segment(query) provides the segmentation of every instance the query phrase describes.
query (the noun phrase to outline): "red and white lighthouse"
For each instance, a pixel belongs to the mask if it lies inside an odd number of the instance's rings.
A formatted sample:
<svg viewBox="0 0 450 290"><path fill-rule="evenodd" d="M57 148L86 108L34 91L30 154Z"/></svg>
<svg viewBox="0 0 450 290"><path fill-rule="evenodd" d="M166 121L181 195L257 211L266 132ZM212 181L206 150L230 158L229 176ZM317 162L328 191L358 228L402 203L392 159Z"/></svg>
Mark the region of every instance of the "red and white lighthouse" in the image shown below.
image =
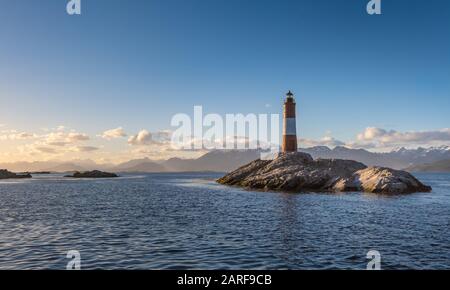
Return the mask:
<svg viewBox="0 0 450 290"><path fill-rule="evenodd" d="M296 120L296 105L293 94L290 90L286 95L286 99L284 103L283 124L283 132L282 153L297 152L297 143Z"/></svg>

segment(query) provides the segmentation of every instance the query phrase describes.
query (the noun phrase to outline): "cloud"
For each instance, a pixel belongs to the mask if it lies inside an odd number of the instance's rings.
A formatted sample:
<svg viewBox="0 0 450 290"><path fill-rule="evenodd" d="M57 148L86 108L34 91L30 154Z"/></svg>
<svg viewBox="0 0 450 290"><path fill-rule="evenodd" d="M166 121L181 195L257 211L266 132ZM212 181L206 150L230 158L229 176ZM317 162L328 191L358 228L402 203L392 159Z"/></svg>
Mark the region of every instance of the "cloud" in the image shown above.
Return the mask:
<svg viewBox="0 0 450 290"><path fill-rule="evenodd" d="M450 129L448 128L438 130L401 132L394 130L387 130L382 128L372 127L367 127L364 131L356 135L356 139L345 142L338 140L330 136L327 136L319 140L307 139L299 139L299 144L303 147L326 146L330 147L343 146L350 148L359 149L359 148L386 151L392 150L397 147L406 147L413 148L421 146L428 147L446 145L450 145ZM331 135L331 133L327 133L327 135Z"/></svg>
<svg viewBox="0 0 450 290"><path fill-rule="evenodd" d="M152 133L152 139L156 142L165 143L171 141L172 132L168 130L162 130L164 131L159 131Z"/></svg>
<svg viewBox="0 0 450 290"><path fill-rule="evenodd" d="M57 132L52 132L42 136L44 140L48 145L57 146L63 146L89 140L91 138L87 135L82 133L72 132L68 133L61 131L55 131Z"/></svg>
<svg viewBox="0 0 450 290"><path fill-rule="evenodd" d="M13 134L9 136L10 139L15 140L20 140L29 139L35 137L35 135L31 133L24 132L20 132L22 133Z"/></svg>
<svg viewBox="0 0 450 290"><path fill-rule="evenodd" d="M409 145L431 145L438 142L445 143L450 142L450 128L440 129L442 130L418 131L400 132L393 130L387 130L379 128L373 127L368 127L361 133L357 135L357 141L363 144L368 143L374 144L380 147L390 146Z"/></svg>
<svg viewBox="0 0 450 290"><path fill-rule="evenodd" d="M142 130L136 135L134 135L129 138L128 141L129 144L135 146L144 145L148 145L152 143L152 137L151 133L146 130Z"/></svg>
<svg viewBox="0 0 450 290"><path fill-rule="evenodd" d="M164 144L170 142L171 131L161 131L153 133L148 132L150 131L145 130L141 130L137 135L133 135L128 139L128 143L133 146L152 145L159 145Z"/></svg>
<svg viewBox="0 0 450 290"><path fill-rule="evenodd" d="M41 129L35 133L21 132L11 129L0 128L0 140L14 140L14 144L5 143L1 158L4 158L6 152L13 154L13 158L9 159L31 161L42 160L46 160L57 157L65 158L70 158L78 155L91 153L93 157L99 157L102 155L108 155L109 153L101 151L106 144L89 144L90 136L84 133L76 131L72 129L68 130L60 126L45 130ZM111 150L117 150L117 147Z"/></svg>
<svg viewBox="0 0 450 290"><path fill-rule="evenodd" d="M48 142L47 144L51 146L57 146L62 147L67 145L70 144L70 143L62 141L56 141L52 142Z"/></svg>
<svg viewBox="0 0 450 290"><path fill-rule="evenodd" d="M14 133L14 137L10 134L9 138L21 139L28 138L34 138L33 141L22 146L18 146L17 149L20 153L26 156L38 156L41 158L46 158L46 155L62 155L73 152L90 152L98 150L98 147L88 146L80 146L79 144L88 140L91 138L86 134L73 131L69 132L64 131L64 128L60 127L59 128L55 128L51 131L41 135L25 133Z"/></svg>
<svg viewBox="0 0 450 290"><path fill-rule="evenodd" d="M86 141L90 139L88 135L79 133L72 132L68 134L66 140L69 142L75 142L82 141Z"/></svg>
<svg viewBox="0 0 450 290"><path fill-rule="evenodd" d="M351 141L342 146L353 149L364 149L369 150L367 149L372 149L383 148L377 144L372 142L359 142ZM388 147L387 149L389 149Z"/></svg>
<svg viewBox="0 0 450 290"><path fill-rule="evenodd" d="M177 158L197 158L208 152L208 150L175 150L171 148L170 144L162 144L164 145L142 146L134 146L131 150L124 152L125 155L123 160L127 161L134 158L135 159L147 157L153 159L157 160L162 159L168 159L176 157Z"/></svg>
<svg viewBox="0 0 450 290"><path fill-rule="evenodd" d="M91 152L99 150L100 148L93 146L77 146L73 148L73 151L80 152Z"/></svg>
<svg viewBox="0 0 450 290"><path fill-rule="evenodd" d="M58 154L59 152L53 148L49 147L41 146L37 146L33 148L35 149L35 150L40 152L43 153L54 154Z"/></svg>
<svg viewBox="0 0 450 290"><path fill-rule="evenodd" d="M361 133L357 135L357 140L360 141L371 141L388 133L387 132L386 130L374 127L368 127Z"/></svg>
<svg viewBox="0 0 450 290"><path fill-rule="evenodd" d="M109 140L124 137L128 136L127 135L123 129L122 127L118 127L118 128L105 131L100 136L105 139Z"/></svg>
<svg viewBox="0 0 450 290"><path fill-rule="evenodd" d="M3 130L5 131L1 131L0 140L24 140L33 138L37 137L36 135L31 133L25 132L18 132L15 130Z"/></svg>
<svg viewBox="0 0 450 290"><path fill-rule="evenodd" d="M298 139L300 145L306 147L325 146L333 148L339 146L345 146L346 144L345 142L341 141L329 136L326 136L319 140L308 139L302 138Z"/></svg>

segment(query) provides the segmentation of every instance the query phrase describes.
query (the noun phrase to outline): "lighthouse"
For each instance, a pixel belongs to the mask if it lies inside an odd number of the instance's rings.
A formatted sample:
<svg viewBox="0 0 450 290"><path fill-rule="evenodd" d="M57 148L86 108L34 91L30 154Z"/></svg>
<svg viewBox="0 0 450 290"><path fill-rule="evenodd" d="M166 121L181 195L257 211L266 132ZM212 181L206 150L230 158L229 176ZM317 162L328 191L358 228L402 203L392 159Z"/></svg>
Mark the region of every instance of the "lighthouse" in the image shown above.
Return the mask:
<svg viewBox="0 0 450 290"><path fill-rule="evenodd" d="M282 153L297 152L297 143L296 120L296 105L293 94L290 90L286 95L286 98L284 103L283 122L283 132L282 149Z"/></svg>

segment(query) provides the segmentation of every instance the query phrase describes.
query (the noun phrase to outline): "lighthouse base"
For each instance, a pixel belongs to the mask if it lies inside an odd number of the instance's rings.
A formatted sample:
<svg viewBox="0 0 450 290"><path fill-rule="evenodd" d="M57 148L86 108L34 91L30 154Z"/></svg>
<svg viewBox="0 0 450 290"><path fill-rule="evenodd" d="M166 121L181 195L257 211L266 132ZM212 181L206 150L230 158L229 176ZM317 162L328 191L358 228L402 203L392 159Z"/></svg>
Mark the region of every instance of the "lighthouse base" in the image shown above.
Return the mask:
<svg viewBox="0 0 450 290"><path fill-rule="evenodd" d="M297 142L297 137L294 135L284 135L283 137L282 148L282 152L285 153L296 152L298 151Z"/></svg>

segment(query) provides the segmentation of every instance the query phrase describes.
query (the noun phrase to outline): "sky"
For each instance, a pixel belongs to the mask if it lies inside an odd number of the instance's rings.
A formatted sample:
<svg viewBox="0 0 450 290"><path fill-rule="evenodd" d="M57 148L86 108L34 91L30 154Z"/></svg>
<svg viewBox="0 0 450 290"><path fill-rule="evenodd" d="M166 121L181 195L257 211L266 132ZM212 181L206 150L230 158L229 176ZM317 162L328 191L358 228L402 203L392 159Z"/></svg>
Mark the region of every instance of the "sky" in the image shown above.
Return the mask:
<svg viewBox="0 0 450 290"><path fill-rule="evenodd" d="M67 15L66 9L67 0L0 0L0 162L47 160L93 159L99 162L117 162L144 157L154 158L191 157L200 153L171 150L166 138L172 130L171 119L177 112L192 115L194 105L202 105L204 113L231 114L280 114L284 95L289 89L295 93L297 104L297 124L300 143L304 147L317 145L357 147L375 151L389 150L402 146L409 147L450 145L450 0L382 0L382 15L368 15L366 11L367 0L315 0L293 1L257 0L82 0L82 15Z"/></svg>

